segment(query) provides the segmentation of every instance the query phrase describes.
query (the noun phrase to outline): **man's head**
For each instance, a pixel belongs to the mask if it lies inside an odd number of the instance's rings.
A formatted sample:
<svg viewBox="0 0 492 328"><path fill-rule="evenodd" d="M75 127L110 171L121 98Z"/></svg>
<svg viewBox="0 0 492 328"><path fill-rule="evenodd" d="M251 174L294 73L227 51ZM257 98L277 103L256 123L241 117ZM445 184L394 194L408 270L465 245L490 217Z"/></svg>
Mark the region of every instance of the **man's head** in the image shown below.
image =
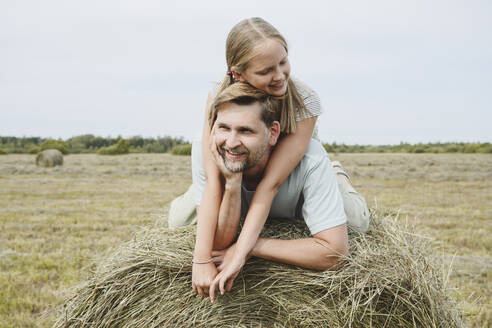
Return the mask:
<svg viewBox="0 0 492 328"><path fill-rule="evenodd" d="M278 107L278 103L276 99L255 88L243 83L235 83L222 91L215 99L210 109L209 122L218 150L224 161L226 168L233 172L243 171L266 164L272 147L276 144L280 131Z"/></svg>

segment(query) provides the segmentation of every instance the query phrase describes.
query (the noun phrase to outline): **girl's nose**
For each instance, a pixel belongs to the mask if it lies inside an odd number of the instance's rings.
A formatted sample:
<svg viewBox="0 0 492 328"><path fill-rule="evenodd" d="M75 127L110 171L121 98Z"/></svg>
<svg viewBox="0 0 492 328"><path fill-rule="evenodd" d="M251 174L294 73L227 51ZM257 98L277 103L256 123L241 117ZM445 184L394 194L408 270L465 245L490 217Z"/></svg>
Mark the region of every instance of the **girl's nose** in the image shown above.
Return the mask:
<svg viewBox="0 0 492 328"><path fill-rule="evenodd" d="M281 69L277 68L278 69L275 69L273 78L275 81L279 81L282 80L283 76L283 71L282 73Z"/></svg>

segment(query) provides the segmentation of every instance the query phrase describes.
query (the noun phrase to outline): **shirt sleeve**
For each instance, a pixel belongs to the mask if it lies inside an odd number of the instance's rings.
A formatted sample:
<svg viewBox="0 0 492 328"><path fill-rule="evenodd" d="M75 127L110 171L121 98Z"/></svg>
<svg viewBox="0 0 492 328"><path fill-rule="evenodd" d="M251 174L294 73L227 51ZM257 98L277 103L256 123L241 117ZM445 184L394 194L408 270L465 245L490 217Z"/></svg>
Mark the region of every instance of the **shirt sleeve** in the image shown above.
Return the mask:
<svg viewBox="0 0 492 328"><path fill-rule="evenodd" d="M300 121L307 118L314 117L321 115L323 111L322 108L321 101L317 93L312 89L303 83L294 79L297 90L309 112L301 116L299 110L296 111L296 121Z"/></svg>
<svg viewBox="0 0 492 328"><path fill-rule="evenodd" d="M324 230L346 223L347 219L344 209L342 196L339 190L335 174L328 156L325 156L322 160L307 173L307 177L303 189L303 194L304 202L302 208L303 217L312 235Z"/></svg>

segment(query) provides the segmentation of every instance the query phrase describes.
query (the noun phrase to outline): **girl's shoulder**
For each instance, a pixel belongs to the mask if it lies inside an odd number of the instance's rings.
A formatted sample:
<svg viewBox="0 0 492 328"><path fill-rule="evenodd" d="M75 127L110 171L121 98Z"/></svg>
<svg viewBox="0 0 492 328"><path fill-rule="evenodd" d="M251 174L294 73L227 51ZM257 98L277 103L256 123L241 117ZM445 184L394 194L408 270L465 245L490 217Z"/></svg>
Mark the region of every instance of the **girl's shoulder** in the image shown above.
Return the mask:
<svg viewBox="0 0 492 328"><path fill-rule="evenodd" d="M299 94L303 99L311 97L318 97L317 93L310 87L308 85L297 78L293 77L291 77L291 79L294 83Z"/></svg>
<svg viewBox="0 0 492 328"><path fill-rule="evenodd" d="M305 83L296 78L291 77L292 81L293 81L299 95L303 101L305 106L309 110L310 114L302 116L307 117L317 116L321 115L323 111L320 98L316 92ZM296 117L297 122L302 119L297 110Z"/></svg>

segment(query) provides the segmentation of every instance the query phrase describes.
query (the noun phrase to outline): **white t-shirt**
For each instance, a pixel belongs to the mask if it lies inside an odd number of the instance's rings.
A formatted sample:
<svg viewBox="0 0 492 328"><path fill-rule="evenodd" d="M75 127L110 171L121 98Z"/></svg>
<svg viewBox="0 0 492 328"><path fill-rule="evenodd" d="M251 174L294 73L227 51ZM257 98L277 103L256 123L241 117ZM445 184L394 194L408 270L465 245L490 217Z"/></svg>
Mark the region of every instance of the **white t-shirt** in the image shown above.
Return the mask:
<svg viewBox="0 0 492 328"><path fill-rule="evenodd" d="M327 153L318 141L311 139L306 153L298 165L283 183L272 203L269 217L292 219L304 219L312 235L324 230L343 224L347 221L342 198L338 188L337 180ZM202 161L201 140L194 140L192 150L192 163L193 181L195 196L195 204L200 204L205 183L205 178ZM241 216L245 217L255 191L248 191L243 185L242 192Z"/></svg>

